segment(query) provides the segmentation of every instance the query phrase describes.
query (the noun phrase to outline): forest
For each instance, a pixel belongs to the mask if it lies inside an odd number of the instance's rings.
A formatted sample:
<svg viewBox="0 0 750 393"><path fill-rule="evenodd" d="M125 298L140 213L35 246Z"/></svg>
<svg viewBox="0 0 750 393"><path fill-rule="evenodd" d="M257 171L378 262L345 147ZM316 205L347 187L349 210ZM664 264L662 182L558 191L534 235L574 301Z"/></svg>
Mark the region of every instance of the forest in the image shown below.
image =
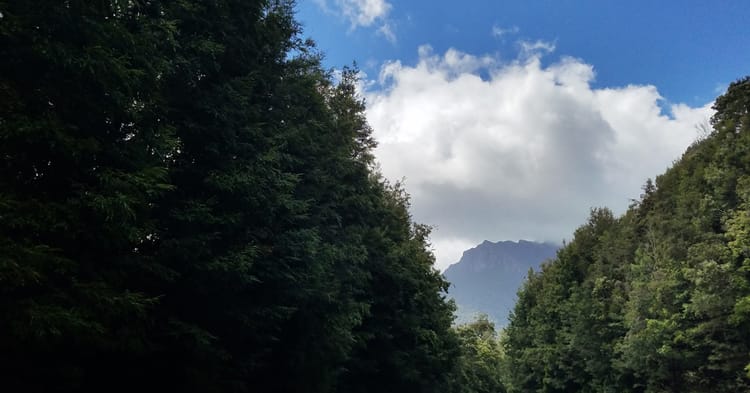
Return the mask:
<svg viewBox="0 0 750 393"><path fill-rule="evenodd" d="M446 282L432 266L433 258L427 247L428 228L410 221L407 195L399 185L386 182L374 168L371 132L363 116L364 105L355 93L355 69L336 75L323 69L313 44L300 39L292 2L230 0L128 1L12 1L0 1L0 157L0 372L6 392L56 391L335 392L403 391L432 392L448 384L460 342L451 328L452 306L443 300Z"/></svg>
<svg viewBox="0 0 750 393"><path fill-rule="evenodd" d="M710 132L695 142L671 168L643 186L643 193L624 215L616 217L606 208L593 209L588 221L577 230L573 239L539 272L530 275L521 291L502 342L509 372L505 387L513 392L750 392L750 76L731 83L725 94L716 99Z"/></svg>
<svg viewBox="0 0 750 393"><path fill-rule="evenodd" d="M405 186L387 181L380 173L372 150L376 146L357 87L358 69L326 70L313 41L303 38L292 0L0 0L0 375L5 392L158 391L205 392L740 392L750 388L750 77L736 81L716 102L711 132L691 146L672 168L644 186L642 195L621 218L602 207L592 210L590 219L541 271L529 273L507 328L499 333L484 316L469 325L454 326L454 303L445 299L448 283L434 266L428 226L412 221Z"/></svg>

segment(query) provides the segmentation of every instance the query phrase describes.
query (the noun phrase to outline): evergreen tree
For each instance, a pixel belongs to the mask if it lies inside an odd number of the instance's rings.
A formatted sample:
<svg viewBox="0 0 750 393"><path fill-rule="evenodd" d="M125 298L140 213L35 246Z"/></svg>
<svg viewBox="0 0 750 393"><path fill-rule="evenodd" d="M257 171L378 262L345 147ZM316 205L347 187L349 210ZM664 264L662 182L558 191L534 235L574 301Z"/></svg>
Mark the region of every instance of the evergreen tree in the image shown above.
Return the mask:
<svg viewBox="0 0 750 393"><path fill-rule="evenodd" d="M561 250L557 259L538 274L532 274L521 292L504 343L509 367L520 372L510 375L509 391L672 392L734 392L750 390L750 379L747 373L750 357L748 329L747 208L747 173L750 169L748 118L750 77L732 83L726 94L716 100L712 134L690 147L675 166L645 186L642 198L621 218L594 213L589 223L576 231L573 241Z"/></svg>
<svg viewBox="0 0 750 393"><path fill-rule="evenodd" d="M375 145L355 88L357 71L345 69L337 83L332 73L323 71L313 43L301 40L291 1L183 0L28 2L1 0L0 53L0 152L4 158L0 171L0 318L0 359L5 386L21 391L133 391L137 390L334 392L355 390L440 391L452 372L459 343L450 327L453 309L443 296L447 284L432 266L434 261L427 242L428 228L411 222L405 191L384 181L376 171L371 150Z"/></svg>
<svg viewBox="0 0 750 393"><path fill-rule="evenodd" d="M148 315L158 298L144 289L139 273L151 260L143 251L157 225L152 216L157 198L171 187L166 180L167 158L175 152L173 130L165 120L160 91L170 63L167 55L173 46L170 24L161 17L162 7L157 3L117 2L1 1L3 17L0 27L0 163L0 320L0 359L4 385L14 391L80 389L96 379L115 381L138 376L135 368L116 369L147 350Z"/></svg>

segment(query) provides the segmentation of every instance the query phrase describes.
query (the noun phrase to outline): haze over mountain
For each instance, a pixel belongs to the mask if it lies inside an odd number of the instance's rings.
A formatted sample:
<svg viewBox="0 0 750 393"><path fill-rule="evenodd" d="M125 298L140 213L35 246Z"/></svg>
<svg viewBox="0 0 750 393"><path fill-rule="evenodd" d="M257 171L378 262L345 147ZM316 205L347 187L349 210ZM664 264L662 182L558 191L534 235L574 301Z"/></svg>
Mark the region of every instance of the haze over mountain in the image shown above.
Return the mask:
<svg viewBox="0 0 750 393"><path fill-rule="evenodd" d="M478 313L485 313L499 326L506 325L509 312L513 309L517 291L531 268L538 272L541 262L554 257L559 246L551 243L541 243L522 240L516 242L512 241L484 242L464 252L460 260L445 271L444 275L450 283L449 296L455 300L458 306L458 323L470 322Z"/></svg>

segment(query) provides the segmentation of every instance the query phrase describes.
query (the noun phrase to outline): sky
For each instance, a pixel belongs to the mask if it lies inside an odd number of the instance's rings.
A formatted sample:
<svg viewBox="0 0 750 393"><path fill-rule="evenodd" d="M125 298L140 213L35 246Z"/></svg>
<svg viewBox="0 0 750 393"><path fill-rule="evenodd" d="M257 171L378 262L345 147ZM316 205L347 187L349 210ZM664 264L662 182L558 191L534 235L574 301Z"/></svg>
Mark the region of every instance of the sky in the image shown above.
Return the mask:
<svg viewBox="0 0 750 393"><path fill-rule="evenodd" d="M361 94L367 104L367 118L380 145L374 151L384 177L403 182L411 197L413 220L433 226L431 241L439 270L458 261L463 251L483 242L521 239L562 243L586 220L592 207L608 207L620 215L639 194L645 181L665 171L702 134L709 123L712 102L730 82L750 73L750 9L745 1L643 1L585 0L465 1L309 0L297 3L297 16L306 37L312 38L325 55L324 66L335 69L356 63L362 73Z"/></svg>

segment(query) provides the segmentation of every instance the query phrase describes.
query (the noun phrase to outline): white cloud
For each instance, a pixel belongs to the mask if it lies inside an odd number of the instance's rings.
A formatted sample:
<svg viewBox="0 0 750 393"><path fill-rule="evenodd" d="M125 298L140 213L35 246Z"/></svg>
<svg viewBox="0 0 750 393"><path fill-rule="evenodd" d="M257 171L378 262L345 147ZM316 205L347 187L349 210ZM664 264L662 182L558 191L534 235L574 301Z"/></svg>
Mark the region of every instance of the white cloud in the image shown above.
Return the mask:
<svg viewBox="0 0 750 393"><path fill-rule="evenodd" d="M348 21L352 30L361 27L371 27L378 24L377 33L382 35L390 42L395 43L396 37L394 30L393 22L387 18L392 8L392 4L385 0L319 0L315 0L318 5L325 11L337 14ZM333 5L328 3L332 1Z"/></svg>
<svg viewBox="0 0 750 393"><path fill-rule="evenodd" d="M353 27L362 26L371 26L376 20L385 18L391 9L391 4L384 0L336 0L337 5L341 8L342 13L349 19Z"/></svg>
<svg viewBox="0 0 750 393"><path fill-rule="evenodd" d="M475 56L451 49L439 56L428 46L419 47L419 62L412 66L395 61L383 65L379 80L381 90L367 92L368 118L380 143L375 152L385 177L394 180L406 177L406 186L412 197L412 211L417 221L437 226L432 237L440 269L458 260L462 251L484 240L506 240L524 239L559 242L585 221L591 207L608 206L618 213L624 212L631 198L637 198L646 179L662 173L696 137L696 125L706 122L711 113L710 104L696 109L680 103L670 106L672 117L663 114L659 105L663 102L655 86L635 85L612 88L593 88L594 68L581 60L565 57L550 66L543 66L539 57L553 46L542 41L527 44L518 60L504 64L490 56Z"/></svg>
<svg viewBox="0 0 750 393"><path fill-rule="evenodd" d="M519 41L520 46L522 51L522 54L527 57L542 54L540 55L548 54L554 52L556 47L554 43L538 40L533 42L529 41Z"/></svg>
<svg viewBox="0 0 750 393"><path fill-rule="evenodd" d="M499 26L495 25L493 25L491 32L492 36L493 36L497 38L501 38L504 36L518 33L521 30L516 26L512 26L508 28L503 28Z"/></svg>
<svg viewBox="0 0 750 393"><path fill-rule="evenodd" d="M384 36L389 42L394 43L398 40L397 39L392 27L392 26L389 22L385 22L378 30L378 33Z"/></svg>

